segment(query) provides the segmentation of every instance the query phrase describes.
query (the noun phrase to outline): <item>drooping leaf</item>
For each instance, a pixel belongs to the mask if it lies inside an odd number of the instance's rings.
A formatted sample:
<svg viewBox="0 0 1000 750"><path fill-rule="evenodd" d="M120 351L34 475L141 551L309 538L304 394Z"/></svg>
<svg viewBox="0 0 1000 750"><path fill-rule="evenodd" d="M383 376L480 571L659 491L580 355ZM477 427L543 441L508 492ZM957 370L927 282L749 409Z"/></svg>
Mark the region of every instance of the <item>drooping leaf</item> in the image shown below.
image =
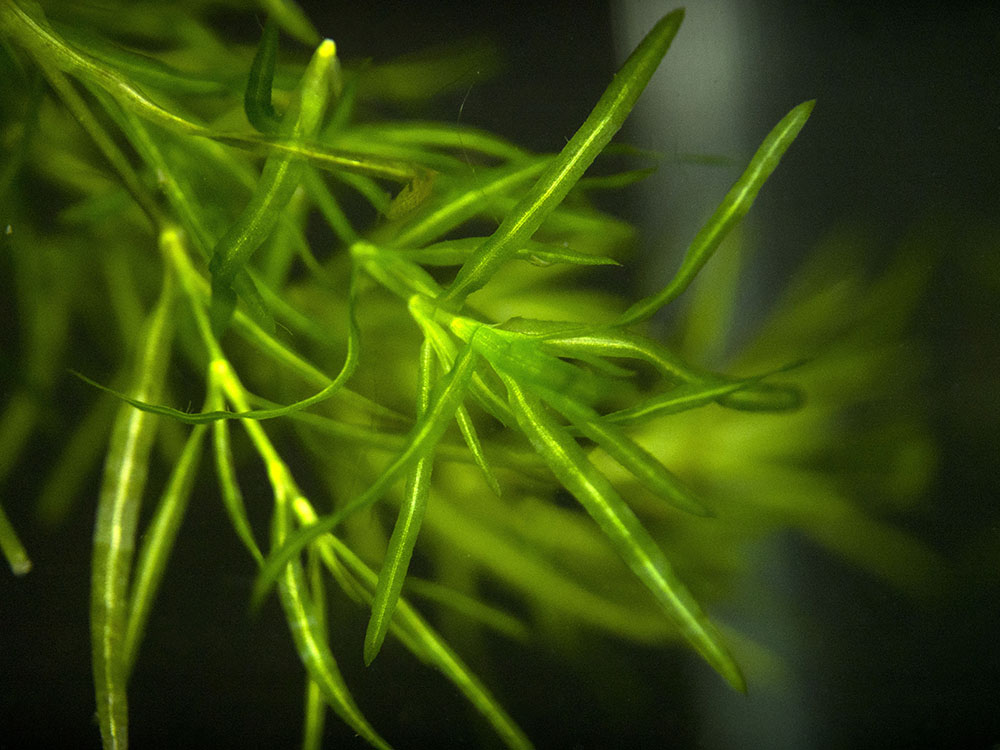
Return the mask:
<svg viewBox="0 0 1000 750"><path fill-rule="evenodd" d="M90 385L108 393L140 410L168 417L187 424L195 425L232 419L249 419L262 420L284 417L329 399L342 390L344 385L351 377L357 368L359 353L359 334L354 310L356 285L352 281L348 307L348 348L344 363L336 378L320 391L309 397L285 406L236 412L219 409L195 413L184 412L171 407L150 403L134 398L98 383L73 370L73 374Z"/></svg>
<svg viewBox="0 0 1000 750"><path fill-rule="evenodd" d="M606 478L594 467L576 441L549 415L541 404L512 378L501 373L520 427L566 489L571 492L603 531L620 557L646 586L686 639L733 688L745 692L746 686L742 673L715 628L687 588L676 575L666 557L635 515Z"/></svg>
<svg viewBox="0 0 1000 750"><path fill-rule="evenodd" d="M259 604L277 578L284 566L314 540L333 529L345 518L373 504L412 464L434 448L464 397L474 369L475 359L472 347L468 345L436 389L430 406L413 427L406 441L406 447L380 475L378 479L363 493L349 502L341 509L290 535L285 543L269 555L259 573L254 586L254 602Z"/></svg>
<svg viewBox="0 0 1000 750"><path fill-rule="evenodd" d="M407 476L403 499L387 548L374 593L371 616L366 633L364 647L364 662L369 666L378 653L389 629L389 625L400 595L428 502L433 461L431 456L425 455L414 464ZM431 344L426 340L422 343L419 366L418 417L428 409L434 368L434 356Z"/></svg>

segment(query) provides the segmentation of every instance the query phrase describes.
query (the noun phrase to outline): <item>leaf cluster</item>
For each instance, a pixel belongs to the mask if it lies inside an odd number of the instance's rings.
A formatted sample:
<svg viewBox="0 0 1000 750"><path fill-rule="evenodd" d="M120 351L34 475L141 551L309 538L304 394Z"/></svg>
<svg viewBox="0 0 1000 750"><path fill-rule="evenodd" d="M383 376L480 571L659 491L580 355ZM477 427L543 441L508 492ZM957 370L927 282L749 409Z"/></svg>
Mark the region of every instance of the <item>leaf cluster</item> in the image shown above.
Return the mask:
<svg viewBox="0 0 1000 750"><path fill-rule="evenodd" d="M95 696L105 748L125 748L128 741L128 682L155 597L204 459L214 465L218 494L249 557L259 568L254 597L258 604L275 588L307 675L307 745L317 746L327 706L373 747L389 747L355 702L338 665L326 615L329 585L370 612L363 657L371 664L390 635L449 679L509 747L531 746L514 720L411 601L409 569L425 526L471 529L486 550L505 548L503 527L517 496L551 498L559 489L570 494L663 615L656 625L689 643L734 689L745 690L744 676L723 639L655 536L594 457L602 454L675 514L711 519L710 505L633 436L662 417L707 407L784 413L802 404L799 389L772 381L792 360L738 378L694 366L643 333L642 324L684 291L747 210L811 114L813 102L800 103L778 122L686 252L679 269L661 291L622 310L573 285L580 274L616 264L629 228L591 206L586 175L620 128L681 27L682 10L663 16L629 57L576 133L556 154L532 154L490 133L453 124L367 120L366 68L341 65L333 41L322 39L291 1L275 0L256 50L233 49L192 12L142 4L110 8L66 5L49 13L28 0L1 0L0 17L7 77L24 83L5 145L10 158L0 189L18 272L57 284L63 324L76 308L96 326L112 317L110 371L84 381L114 395L79 427L81 446L108 431L94 539L91 620ZM512 552L553 607L582 612L624 633L638 626L621 604L588 591L540 558ZM232 429L236 427L264 470L273 502L267 532L250 523ZM65 197L57 218L63 237L35 255L37 215L15 190L28 173ZM509 614L453 591L415 583L412 588L505 633L524 634L526 625ZM168 445L170 472L148 526L139 531L140 510L157 445ZM313 453L328 497L305 493L291 457L299 443ZM464 470L476 493L491 493L472 514L435 478ZM16 573L31 566L14 530L0 511L0 545ZM181 367L200 383L201 410L184 409L173 374ZM154 40L171 54L142 55L113 42L121 32ZM282 57L278 32L313 45L308 62ZM58 336L50 330L28 345L47 364ZM107 290L99 295L85 282L102 263ZM556 290L574 297L574 306L536 301ZM96 245L111 248L90 265L80 258ZM391 527L357 523L390 512ZM572 546L573 525L549 541ZM638 175L630 170L603 183L626 184ZM488 507L498 516L486 524L471 520ZM591 537L574 552L586 559ZM319 218L322 240L307 228Z"/></svg>

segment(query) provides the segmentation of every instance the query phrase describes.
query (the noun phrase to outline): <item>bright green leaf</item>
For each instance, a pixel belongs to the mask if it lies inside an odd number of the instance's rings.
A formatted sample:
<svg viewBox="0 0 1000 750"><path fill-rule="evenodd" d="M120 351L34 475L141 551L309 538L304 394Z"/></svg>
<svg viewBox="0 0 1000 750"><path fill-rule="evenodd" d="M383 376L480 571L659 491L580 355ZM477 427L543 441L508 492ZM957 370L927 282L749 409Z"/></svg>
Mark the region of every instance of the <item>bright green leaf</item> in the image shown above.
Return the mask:
<svg viewBox="0 0 1000 750"><path fill-rule="evenodd" d="M686 639L733 688L746 692L745 680L718 633L687 588L676 575L668 560L638 519L610 483L590 462L578 444L546 411L544 407L512 378L500 373L507 387L512 407L522 430L559 480L577 499L606 535L617 553L649 590Z"/></svg>
<svg viewBox="0 0 1000 750"><path fill-rule="evenodd" d="M446 291L445 299L453 302L463 300L466 296L484 285L501 265L509 259L535 232L548 214L554 210L620 128L666 52L678 30L684 15L681 9L663 17L646 36L626 61L581 127L494 233L461 268L454 281Z"/></svg>

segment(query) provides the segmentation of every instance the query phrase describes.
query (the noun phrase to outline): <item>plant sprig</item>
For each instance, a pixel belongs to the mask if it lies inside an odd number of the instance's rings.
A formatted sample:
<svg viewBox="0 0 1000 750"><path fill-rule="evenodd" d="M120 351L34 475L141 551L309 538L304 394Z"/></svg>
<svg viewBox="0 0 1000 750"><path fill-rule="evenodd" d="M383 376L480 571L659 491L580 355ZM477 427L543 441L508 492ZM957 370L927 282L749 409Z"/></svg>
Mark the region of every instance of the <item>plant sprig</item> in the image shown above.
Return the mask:
<svg viewBox="0 0 1000 750"><path fill-rule="evenodd" d="M681 27L680 9L659 20L623 65L576 133L558 154L533 154L483 130L439 123L365 121L365 72L341 69L333 40L323 39L291 0L268 0L262 39L253 54L231 48L192 12L188 26L150 34L202 64L200 71L129 51L28 1L0 0L0 35L40 70L65 109L35 103L33 117L58 117L58 132L73 118L83 127L67 150L82 168L46 173L78 200L62 218L96 247L111 233L125 263L107 273L130 284L123 319L147 320L143 332L128 331L138 362L109 386L78 376L120 402L107 448L94 540L91 627L98 720L106 749L128 746L127 686L188 502L204 486L198 462L210 450L220 499L256 573L251 607L275 589L306 676L305 743L318 747L327 706L372 747L391 747L353 697L331 636L326 587L332 584L370 613L361 656L370 665L390 637L450 679L509 748L530 748L530 741L489 690L407 599L410 565L424 553L426 535L467 534L469 565L518 582L539 581L537 597L555 613L626 635L653 631L684 639L735 689L747 684L723 637L675 570L672 550L625 488L637 487L680 523L713 524L713 498L702 498L635 435L652 420L713 405L737 411L792 411L802 403L797 387L772 381L791 364L737 378L698 367L631 329L683 292L755 198L809 117L813 102L799 104L774 128L685 255L678 272L662 291L617 316L590 294L578 321L545 296L583 274L621 263L620 247L631 228L590 206L588 192L633 184L651 171L633 168L602 179L584 176L623 124ZM552 561L567 550L585 559L602 538L647 598L655 618L592 590ZM247 462L233 450L231 429L241 429L268 479L270 529L254 528L240 481ZM168 420L179 425L166 482L149 525L138 525L146 475L156 458L157 425ZM471 592L436 597L505 631L523 636L532 628ZM510 516L545 506L561 532L528 548ZM202 411L183 410L171 380L179 367L192 368L205 388ZM18 573L31 564L1 509L0 548ZM312 46L306 65L281 60L278 29ZM560 489L575 497L585 513L562 519L550 500ZM246 69L245 85L211 65L218 52ZM295 475L301 468L296 437L317 455L309 482ZM129 229L98 227L113 210L129 211ZM16 169L31 167L35 149L21 145ZM398 505L390 531L381 518L381 505ZM605 456L626 476L622 485L601 461ZM520 571L501 572L496 550ZM315 486L330 497L307 497L301 488ZM487 237L477 222L500 223Z"/></svg>

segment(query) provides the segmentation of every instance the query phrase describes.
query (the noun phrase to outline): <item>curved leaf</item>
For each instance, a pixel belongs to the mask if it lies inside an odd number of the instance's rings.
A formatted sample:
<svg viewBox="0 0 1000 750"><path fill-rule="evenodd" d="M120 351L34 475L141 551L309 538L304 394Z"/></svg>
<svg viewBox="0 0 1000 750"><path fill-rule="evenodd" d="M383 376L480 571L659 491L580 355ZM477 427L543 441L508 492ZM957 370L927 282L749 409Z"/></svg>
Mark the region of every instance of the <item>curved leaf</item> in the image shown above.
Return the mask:
<svg viewBox="0 0 1000 750"><path fill-rule="evenodd" d="M698 603L677 576L664 554L611 484L590 462L576 441L549 415L541 404L512 378L501 373L509 394L510 402L522 430L566 489L572 493L603 531L620 557L646 586L686 639L733 688L745 692L746 686L742 673Z"/></svg>
<svg viewBox="0 0 1000 750"><path fill-rule="evenodd" d="M699 231L686 252L681 267L663 290L632 305L617 321L615 325L624 326L643 321L677 297L685 290L725 237L749 210L763 185L777 167L781 159L808 119L815 105L815 100L809 100L795 107L773 128L754 155L745 171L732 187L708 221Z"/></svg>

